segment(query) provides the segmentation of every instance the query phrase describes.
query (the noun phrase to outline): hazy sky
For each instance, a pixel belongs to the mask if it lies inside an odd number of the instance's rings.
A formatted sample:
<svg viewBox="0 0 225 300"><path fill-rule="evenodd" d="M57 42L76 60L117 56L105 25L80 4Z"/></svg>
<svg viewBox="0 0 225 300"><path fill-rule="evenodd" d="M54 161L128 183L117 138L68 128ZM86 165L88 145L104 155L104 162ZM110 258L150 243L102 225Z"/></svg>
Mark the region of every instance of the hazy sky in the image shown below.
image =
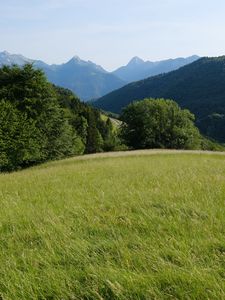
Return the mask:
<svg viewBox="0 0 225 300"><path fill-rule="evenodd" d="M12 53L20 53L30 58L41 59L49 63L63 63L76 54L86 60L91 60L110 70L125 64L134 56L138 56L146 60L157 60L195 54L203 56L216 56L225 54L225 0L220 0L0 0L0 51L6 50Z"/></svg>

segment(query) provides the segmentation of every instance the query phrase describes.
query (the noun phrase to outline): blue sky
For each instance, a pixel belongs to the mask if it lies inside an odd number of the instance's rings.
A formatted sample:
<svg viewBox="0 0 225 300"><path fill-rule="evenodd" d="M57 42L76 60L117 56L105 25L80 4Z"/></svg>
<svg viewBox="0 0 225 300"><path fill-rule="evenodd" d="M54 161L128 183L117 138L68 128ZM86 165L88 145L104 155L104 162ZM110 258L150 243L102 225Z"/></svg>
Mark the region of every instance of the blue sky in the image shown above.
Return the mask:
<svg viewBox="0 0 225 300"><path fill-rule="evenodd" d="M139 0L35 0L0 0L0 51L6 50L12 53L20 53L28 57L44 60L49 63L63 63L76 54L86 60L91 60L101 65L107 69L112 70L127 63L134 56L138 56L146 60L158 60L196 54L203 56L216 56L225 54L225 0L219 0Z"/></svg>

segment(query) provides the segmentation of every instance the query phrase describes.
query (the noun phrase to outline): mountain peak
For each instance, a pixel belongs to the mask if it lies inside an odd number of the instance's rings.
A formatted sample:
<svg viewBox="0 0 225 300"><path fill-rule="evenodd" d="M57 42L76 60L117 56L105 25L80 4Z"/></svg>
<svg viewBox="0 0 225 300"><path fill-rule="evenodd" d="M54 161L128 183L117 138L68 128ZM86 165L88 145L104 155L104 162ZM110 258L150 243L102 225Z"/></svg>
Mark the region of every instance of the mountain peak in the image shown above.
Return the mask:
<svg viewBox="0 0 225 300"><path fill-rule="evenodd" d="M139 65L144 63L144 60L143 60L137 56L134 57L129 61L128 65Z"/></svg>
<svg viewBox="0 0 225 300"><path fill-rule="evenodd" d="M74 55L71 60L77 61L81 61L80 57L76 55Z"/></svg>
<svg viewBox="0 0 225 300"><path fill-rule="evenodd" d="M80 56L75 55L67 62L71 62L80 63L84 61L79 57Z"/></svg>
<svg viewBox="0 0 225 300"><path fill-rule="evenodd" d="M83 60L79 57L77 56L72 57L66 64L68 65L75 66L85 67L90 69L88 70L92 70L93 72L97 70L97 71L102 73L106 73L108 72L104 70L101 66L96 64L89 60L87 61Z"/></svg>
<svg viewBox="0 0 225 300"><path fill-rule="evenodd" d="M2 54L9 55L11 54L7 51L5 49L2 53Z"/></svg>
<svg viewBox="0 0 225 300"><path fill-rule="evenodd" d="M0 52L0 66L7 65L17 65L21 66L27 63L30 63L34 61L30 59L23 56L19 54L12 54L7 51L2 51L4 52Z"/></svg>
<svg viewBox="0 0 225 300"><path fill-rule="evenodd" d="M83 60L78 56L76 55L72 57L66 64L73 65L86 65L87 63L87 62Z"/></svg>
<svg viewBox="0 0 225 300"><path fill-rule="evenodd" d="M193 55L186 58L187 59L197 60L200 59L200 56L196 55Z"/></svg>

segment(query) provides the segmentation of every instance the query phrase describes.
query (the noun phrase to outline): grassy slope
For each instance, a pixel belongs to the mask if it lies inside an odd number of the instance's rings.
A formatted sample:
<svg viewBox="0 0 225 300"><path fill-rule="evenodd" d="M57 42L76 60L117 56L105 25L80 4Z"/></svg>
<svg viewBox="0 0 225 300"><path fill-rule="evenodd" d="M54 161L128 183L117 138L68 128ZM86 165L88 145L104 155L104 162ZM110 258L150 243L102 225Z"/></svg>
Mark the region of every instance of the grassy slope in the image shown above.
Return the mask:
<svg viewBox="0 0 225 300"><path fill-rule="evenodd" d="M106 122L108 118L111 120L113 127L113 129L114 131L118 129L120 126L122 122L119 120L108 116L102 113L101 116L102 120Z"/></svg>
<svg viewBox="0 0 225 300"><path fill-rule="evenodd" d="M72 159L47 164L20 172L6 175L0 175L0 293L3 300L40 299L199 299L225 299L225 208L224 204L225 194L225 155L189 154L173 154L139 155L134 156L88 159Z"/></svg>

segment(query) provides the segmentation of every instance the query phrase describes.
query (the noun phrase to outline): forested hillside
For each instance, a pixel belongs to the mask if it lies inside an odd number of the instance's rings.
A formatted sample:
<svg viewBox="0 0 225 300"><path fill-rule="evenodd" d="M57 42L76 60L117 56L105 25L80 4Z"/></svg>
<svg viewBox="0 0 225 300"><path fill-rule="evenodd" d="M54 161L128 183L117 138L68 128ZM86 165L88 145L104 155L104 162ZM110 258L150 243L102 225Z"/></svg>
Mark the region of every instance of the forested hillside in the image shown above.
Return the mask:
<svg viewBox="0 0 225 300"><path fill-rule="evenodd" d="M122 108L126 106L134 100L141 100L147 97L174 99L182 108L187 108L196 115L196 124L204 134L221 142L225 142L225 60L225 56L215 58L203 58L191 64L169 73L149 78L148 79L132 83L105 96L96 101L94 105L99 108L117 113L121 112Z"/></svg>
<svg viewBox="0 0 225 300"><path fill-rule="evenodd" d="M12 67L5 66L0 71L0 171L6 171L28 166L49 160L61 158L84 153L89 153L100 152L106 150L113 150L117 143L116 134L112 129L112 125L110 119L102 120L101 115L99 111L81 102L73 93L68 90L54 86L47 81L42 71L36 70L30 65L26 65L21 68L16 66Z"/></svg>

